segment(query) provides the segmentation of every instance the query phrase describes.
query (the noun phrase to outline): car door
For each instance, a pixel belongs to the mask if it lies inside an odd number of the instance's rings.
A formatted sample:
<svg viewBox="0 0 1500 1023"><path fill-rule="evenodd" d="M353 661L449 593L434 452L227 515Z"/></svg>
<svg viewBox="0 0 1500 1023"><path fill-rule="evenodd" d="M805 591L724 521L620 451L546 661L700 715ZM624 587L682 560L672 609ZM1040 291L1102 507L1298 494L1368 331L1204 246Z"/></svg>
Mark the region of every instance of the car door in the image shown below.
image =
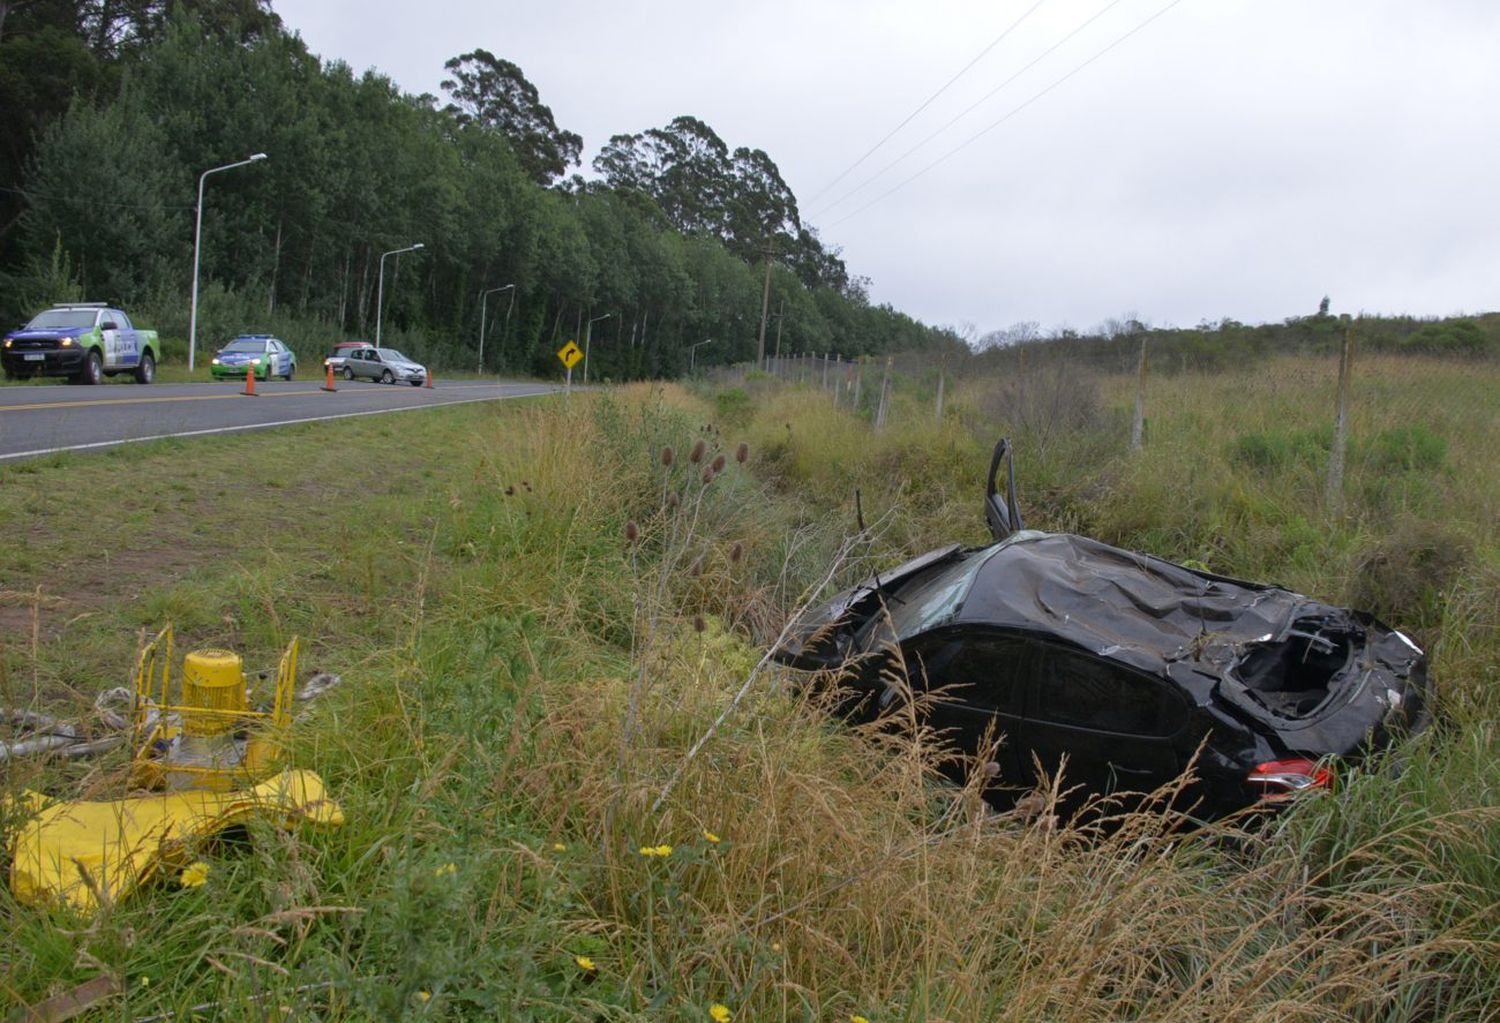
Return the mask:
<svg viewBox="0 0 1500 1023"><path fill-rule="evenodd" d="M964 626L937 630L913 640L907 652L907 673L926 694L925 721L955 749L969 755L982 755L987 763L996 764L996 786L1024 786L1029 777L1021 760L1018 733L1023 727L1023 691L1020 673L1028 649L1022 639L997 631Z"/></svg>
<svg viewBox="0 0 1500 1023"><path fill-rule="evenodd" d="M138 338L131 322L121 309L107 309L104 313L106 320L114 324L113 355L113 367L118 368L132 368L139 363L139 355Z"/></svg>
<svg viewBox="0 0 1500 1023"><path fill-rule="evenodd" d="M370 353L369 349L361 349L353 352L349 355L346 365L352 366L355 378L370 377L370 363L367 358Z"/></svg>
<svg viewBox="0 0 1500 1023"><path fill-rule="evenodd" d="M114 370L119 365L119 326L113 310L105 309L98 314L99 331L102 344L101 358L104 369Z"/></svg>
<svg viewBox="0 0 1500 1023"><path fill-rule="evenodd" d="M1026 699L1020 754L1028 765L1035 763L1049 779L1062 769L1064 790L1078 784L1086 793L1150 792L1176 778L1185 767L1173 740L1188 726L1190 714L1185 698L1166 682L1087 652L1043 641L1030 641L1025 663Z"/></svg>

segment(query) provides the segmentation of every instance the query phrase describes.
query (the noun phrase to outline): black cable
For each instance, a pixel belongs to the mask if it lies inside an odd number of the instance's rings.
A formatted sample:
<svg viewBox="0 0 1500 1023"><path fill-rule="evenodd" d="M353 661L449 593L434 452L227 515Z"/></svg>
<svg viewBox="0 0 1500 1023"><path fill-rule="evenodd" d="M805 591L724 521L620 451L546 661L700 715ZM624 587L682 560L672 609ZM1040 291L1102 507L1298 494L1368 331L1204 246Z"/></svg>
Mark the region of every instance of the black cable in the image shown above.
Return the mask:
<svg viewBox="0 0 1500 1023"><path fill-rule="evenodd" d="M846 222L947 160L999 126L1124 42L1181 2L1183 0L1172 0L1168 4L1107 46L979 132L917 172L832 224L830 228Z"/></svg>
<svg viewBox="0 0 1500 1023"><path fill-rule="evenodd" d="M993 40L977 55L946 83L930 96L857 160L806 201L811 203L830 190L840 181L854 170L935 100L1012 32L1047 0L1037 0L1034 4Z"/></svg>
<svg viewBox="0 0 1500 1023"><path fill-rule="evenodd" d="M144 204L118 203L83 199L70 196L46 195L15 187L0 186L0 191L19 195L33 202L39 200L126 209L156 210L165 209L193 209L195 204L168 203Z"/></svg>
<svg viewBox="0 0 1500 1023"><path fill-rule="evenodd" d="M1069 41L1123 0L1111 0L1106 5L989 92L924 138L861 184L815 213L814 218L828 213L872 184L883 175L994 96Z"/></svg>

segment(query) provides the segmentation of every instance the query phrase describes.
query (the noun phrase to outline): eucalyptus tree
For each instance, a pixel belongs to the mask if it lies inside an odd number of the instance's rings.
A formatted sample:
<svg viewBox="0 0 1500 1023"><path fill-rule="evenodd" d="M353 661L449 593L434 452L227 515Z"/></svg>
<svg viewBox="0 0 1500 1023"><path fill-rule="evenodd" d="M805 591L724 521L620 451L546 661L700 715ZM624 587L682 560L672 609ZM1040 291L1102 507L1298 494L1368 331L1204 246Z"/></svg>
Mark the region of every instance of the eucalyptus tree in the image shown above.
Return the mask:
<svg viewBox="0 0 1500 1023"><path fill-rule="evenodd" d="M582 147L581 136L558 127L549 107L541 102L538 90L525 76L520 67L481 48L448 60L443 67L451 75L440 84L453 100L446 109L461 124L471 124L499 132L510 142L519 160L533 180L546 187L564 175L569 167L578 162Z"/></svg>

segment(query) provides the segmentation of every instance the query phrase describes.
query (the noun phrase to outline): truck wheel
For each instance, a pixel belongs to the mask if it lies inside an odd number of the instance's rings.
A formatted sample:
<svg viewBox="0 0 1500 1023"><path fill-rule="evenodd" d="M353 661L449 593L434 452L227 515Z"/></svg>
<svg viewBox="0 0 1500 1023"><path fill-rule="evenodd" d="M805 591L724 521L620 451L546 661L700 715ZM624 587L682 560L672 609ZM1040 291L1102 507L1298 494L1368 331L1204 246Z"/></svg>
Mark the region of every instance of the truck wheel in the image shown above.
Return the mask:
<svg viewBox="0 0 1500 1023"><path fill-rule="evenodd" d="M354 381L355 375L352 369L346 366L343 370L343 376L346 381Z"/></svg>
<svg viewBox="0 0 1500 1023"><path fill-rule="evenodd" d="M135 379L139 384L150 384L154 381L156 365L153 355L148 351L144 353L134 373Z"/></svg>
<svg viewBox="0 0 1500 1023"><path fill-rule="evenodd" d="M91 349L86 358L84 366L78 377L80 383L88 385L96 385L100 383L103 375L101 357L96 349Z"/></svg>

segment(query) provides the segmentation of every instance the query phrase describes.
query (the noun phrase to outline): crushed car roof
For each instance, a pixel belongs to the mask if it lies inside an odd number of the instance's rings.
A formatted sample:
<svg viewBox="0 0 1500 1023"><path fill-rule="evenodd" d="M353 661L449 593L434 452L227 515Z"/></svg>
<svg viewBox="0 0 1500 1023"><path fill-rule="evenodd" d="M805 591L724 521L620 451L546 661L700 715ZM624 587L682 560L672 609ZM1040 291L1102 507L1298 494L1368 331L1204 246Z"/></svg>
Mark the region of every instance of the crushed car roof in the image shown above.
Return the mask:
<svg viewBox="0 0 1500 1023"><path fill-rule="evenodd" d="M1283 589L1203 573L1145 554L1121 549L1082 536L1023 530L990 547L968 553L982 561L954 609L949 621L982 623L1031 631L1045 630L1051 636L1148 671L1160 672L1170 663L1200 652L1206 635L1219 642L1241 643L1272 638L1297 613L1337 610Z"/></svg>

